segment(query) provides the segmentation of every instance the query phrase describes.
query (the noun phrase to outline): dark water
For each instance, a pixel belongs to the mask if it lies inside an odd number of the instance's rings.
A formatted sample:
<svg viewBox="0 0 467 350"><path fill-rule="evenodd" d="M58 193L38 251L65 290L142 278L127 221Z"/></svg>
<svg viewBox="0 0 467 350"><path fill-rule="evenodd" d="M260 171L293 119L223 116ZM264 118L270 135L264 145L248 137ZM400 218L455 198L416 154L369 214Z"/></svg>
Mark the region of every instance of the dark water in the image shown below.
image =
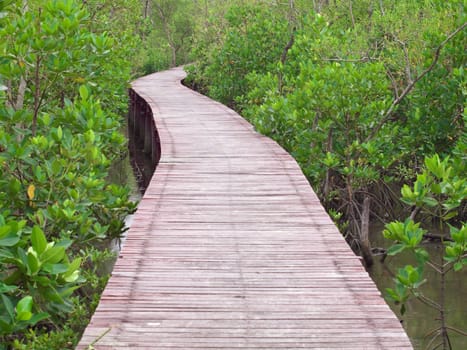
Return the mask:
<svg viewBox="0 0 467 350"><path fill-rule="evenodd" d="M432 338L429 334L439 326L438 312L415 299L413 299L406 305L407 309L403 316L399 313L400 307L389 301L390 306L400 319L412 342L415 349L426 349ZM458 272L450 271L446 276L446 288L445 292L447 316L447 324L462 331L467 334L467 269L465 268ZM397 269L408 264L415 265L413 257L409 254L403 253L393 257L388 256L385 262L381 263L379 258L375 259L375 264L369 271L371 276L384 296L386 296L385 288L394 288L393 278ZM440 293L440 275L427 266L424 275L428 282L420 288L424 295L438 302ZM372 235L372 247L382 247L387 248L391 243L382 236L382 227L374 227ZM449 335L454 350L467 350L467 337L451 331ZM426 243L424 247L436 261L440 262L443 254L443 247L438 243ZM438 339L427 348L432 350L442 340Z"/></svg>
<svg viewBox="0 0 467 350"><path fill-rule="evenodd" d="M109 172L109 178L110 182L124 186L128 186L131 191L130 199L135 202L140 201L154 173L156 166L150 155L145 154L143 143L135 137L135 132L129 127L125 131L125 135L127 136L128 144L126 155L113 164ZM121 240L115 240L111 242L110 247L113 252L118 252L125 241L126 235L124 234ZM129 229L133 220L133 215L128 215L125 219L125 226ZM113 265L109 267L111 271Z"/></svg>
<svg viewBox="0 0 467 350"><path fill-rule="evenodd" d="M131 164L129 151L127 151L126 155L121 159L113 163L111 168L109 171L109 181L116 184L124 186L128 186L131 190L131 199L138 202L141 197L139 187Z"/></svg>

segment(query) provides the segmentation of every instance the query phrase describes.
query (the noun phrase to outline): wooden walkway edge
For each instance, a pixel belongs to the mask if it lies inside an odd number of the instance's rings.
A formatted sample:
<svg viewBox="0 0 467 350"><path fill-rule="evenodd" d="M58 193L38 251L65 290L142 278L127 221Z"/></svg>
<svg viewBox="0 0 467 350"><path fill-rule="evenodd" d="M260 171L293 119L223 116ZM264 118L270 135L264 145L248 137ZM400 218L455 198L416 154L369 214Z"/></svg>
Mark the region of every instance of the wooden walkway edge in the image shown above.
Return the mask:
<svg viewBox="0 0 467 350"><path fill-rule="evenodd" d="M182 86L179 81L186 76L181 67L137 79L132 88L152 107L161 144L161 158L153 178L139 206L127 238L97 309L77 349L278 349L412 349L411 343L398 320L384 301L376 287L323 208L295 161L275 142L256 133L251 125L230 109Z"/></svg>

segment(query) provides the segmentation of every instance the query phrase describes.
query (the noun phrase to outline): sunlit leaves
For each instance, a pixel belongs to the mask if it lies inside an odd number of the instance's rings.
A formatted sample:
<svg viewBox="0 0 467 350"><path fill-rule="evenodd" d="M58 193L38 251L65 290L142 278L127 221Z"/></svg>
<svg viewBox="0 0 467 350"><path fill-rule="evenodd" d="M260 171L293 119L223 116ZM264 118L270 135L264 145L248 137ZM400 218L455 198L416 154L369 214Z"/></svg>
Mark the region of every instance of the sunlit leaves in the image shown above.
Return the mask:
<svg viewBox="0 0 467 350"><path fill-rule="evenodd" d="M444 259L449 262L454 264L454 270L457 271L461 270L463 266L467 264L467 226L464 225L459 229L452 226L451 225L450 230L451 237L453 241L446 243L446 247Z"/></svg>
<svg viewBox="0 0 467 350"><path fill-rule="evenodd" d="M462 203L467 197L467 180L463 175L463 169L459 167L458 160L447 157L442 160L436 153L434 156L425 158L425 163L426 167L423 172L417 175L417 179L412 186L404 185L401 190L403 202L421 208L426 208L431 214L439 217L444 220L449 220L457 215L457 210Z"/></svg>
<svg viewBox="0 0 467 350"><path fill-rule="evenodd" d="M0 292L3 302L0 306L0 343L9 342L26 329L47 318L58 325L73 308L73 292L83 284L82 259L88 246L94 241L121 235L122 227L117 224L134 205L128 202L129 190L118 187L117 191L107 183L108 166L119 156L126 139L120 134L119 116L115 114L125 102L129 67L119 54L111 55L114 42L106 33L90 33L87 11L74 0L48 1L29 2L27 8L12 6L13 11L0 21L0 73L2 86L8 86L8 91L0 90L0 267L3 272L0 277ZM36 134L30 132L33 116L37 117ZM104 110L103 104L112 107Z"/></svg>
<svg viewBox="0 0 467 350"><path fill-rule="evenodd" d="M427 231L421 228L420 229L420 224L408 219L403 223L398 221L387 224L385 229L383 232L384 237L393 241L400 242L388 249L388 255L394 255L402 251L407 248L415 249L421 242L423 238L423 234Z"/></svg>
<svg viewBox="0 0 467 350"><path fill-rule="evenodd" d="M396 303L401 305L401 314L405 314L405 304L408 300L413 292L423 284L427 281L423 277L423 271L420 267L416 268L411 265L408 265L404 267L399 269L395 279L395 289L390 288L386 289L389 297Z"/></svg>

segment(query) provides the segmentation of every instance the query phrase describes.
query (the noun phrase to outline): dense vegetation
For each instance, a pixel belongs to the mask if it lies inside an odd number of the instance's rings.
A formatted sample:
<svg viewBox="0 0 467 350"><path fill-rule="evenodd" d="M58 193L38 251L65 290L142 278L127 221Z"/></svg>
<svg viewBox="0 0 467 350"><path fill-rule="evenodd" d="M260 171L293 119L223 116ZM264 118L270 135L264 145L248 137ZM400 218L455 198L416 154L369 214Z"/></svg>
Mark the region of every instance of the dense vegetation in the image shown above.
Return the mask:
<svg viewBox="0 0 467 350"><path fill-rule="evenodd" d="M371 265L374 256L367 237L371 220L387 223L384 235L395 242L385 253L413 252L418 265L402 267L388 296L402 306L413 295L438 311L441 325L431 346L450 347L448 334L457 331L445 322L444 300L431 300L419 292L425 267L435 269L444 278L448 272L460 270L467 262L466 198L467 194L466 75L466 5L464 0L360 0L356 1L322 0L124 0L108 1L86 0L0 0L0 243L0 342L4 348L29 349L72 349L96 304L107 276L98 274L100 264L111 255L106 249L109 239L120 237L124 228L121 220L133 209L128 189L109 182L109 167L126 152L121 123L126 112L126 86L131 77L191 62L187 84L240 111L261 132L275 139L296 158L321 200L353 248ZM433 260L421 244L428 235L445 245L443 261ZM439 235L426 230L436 224Z"/></svg>
<svg viewBox="0 0 467 350"><path fill-rule="evenodd" d="M292 0L287 6L280 3L267 7L258 2L231 8L226 17L228 24L212 24L221 28L223 39L212 44L205 43L204 56L191 69L195 81L213 97L238 109L263 133L270 135L294 155L326 206L349 238L364 244L365 204L371 207L371 216L393 215L398 207L394 187L413 179L424 163L424 157L436 153L448 155L453 153L458 139L463 135L463 117L465 85L464 71L465 18L462 1L437 2L415 1L397 5L385 1L331 2L322 1L320 6Z"/></svg>
<svg viewBox="0 0 467 350"><path fill-rule="evenodd" d="M403 251L412 251L418 264L400 268L395 280L395 288L387 290L390 298L403 307L410 297L416 297L439 313L440 327L434 331L429 347L450 349L449 333L466 333L446 324L444 288L445 277L448 272L461 270L467 262L467 235L465 201L467 197L465 112L466 80L464 69L466 62L466 2L462 1L415 0L402 2L365 0L355 1L291 1L285 2L260 1L238 2L228 10L224 18L213 17L210 26L217 29L217 38L199 36L197 62L188 69L192 74L189 79L195 87L238 110L252 122L259 131L275 139L296 158L325 206L351 244L364 258L367 265L374 263L368 236L370 220L379 220L387 224L384 236L395 243L385 254L395 255ZM421 293L419 288L425 281L423 275L424 267L433 269L441 275L440 300L432 300ZM430 256L422 244L426 237L438 239L445 247L444 258L440 261ZM433 234L422 228L434 225L441 234ZM402 187L402 204L399 200L398 189Z"/></svg>
<svg viewBox="0 0 467 350"><path fill-rule="evenodd" d="M89 2L85 8L73 0L53 1L0 1L0 44L0 282L0 348L11 347L18 349L71 349L97 302L107 277L96 274L99 266L112 255L106 249L109 239L120 237L123 230L123 218L135 207L129 200L129 189L107 182L110 165L125 152L125 139L120 130L121 116L126 107L126 88L130 75L130 65L125 57L131 47L114 39L134 35L120 30L116 19L99 8L99 12L94 12L101 2ZM105 33L113 28L113 35Z"/></svg>

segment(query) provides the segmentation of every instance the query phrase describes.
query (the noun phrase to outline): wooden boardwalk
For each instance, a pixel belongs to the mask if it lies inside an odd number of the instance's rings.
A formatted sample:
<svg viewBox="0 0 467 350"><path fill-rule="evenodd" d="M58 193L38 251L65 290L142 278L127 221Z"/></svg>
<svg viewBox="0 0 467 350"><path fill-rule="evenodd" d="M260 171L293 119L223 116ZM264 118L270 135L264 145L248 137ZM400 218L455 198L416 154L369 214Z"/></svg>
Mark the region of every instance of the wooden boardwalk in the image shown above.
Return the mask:
<svg viewBox="0 0 467 350"><path fill-rule="evenodd" d="M252 126L230 109L182 86L179 82L185 74L180 68L143 77L133 83L134 90L149 103L154 113L162 147L162 157L151 182L139 206L127 239L96 312L77 349L87 349L91 342L94 349L370 349L412 349L411 344L396 317L385 303L376 287L326 213L295 161L273 141L254 132Z"/></svg>

